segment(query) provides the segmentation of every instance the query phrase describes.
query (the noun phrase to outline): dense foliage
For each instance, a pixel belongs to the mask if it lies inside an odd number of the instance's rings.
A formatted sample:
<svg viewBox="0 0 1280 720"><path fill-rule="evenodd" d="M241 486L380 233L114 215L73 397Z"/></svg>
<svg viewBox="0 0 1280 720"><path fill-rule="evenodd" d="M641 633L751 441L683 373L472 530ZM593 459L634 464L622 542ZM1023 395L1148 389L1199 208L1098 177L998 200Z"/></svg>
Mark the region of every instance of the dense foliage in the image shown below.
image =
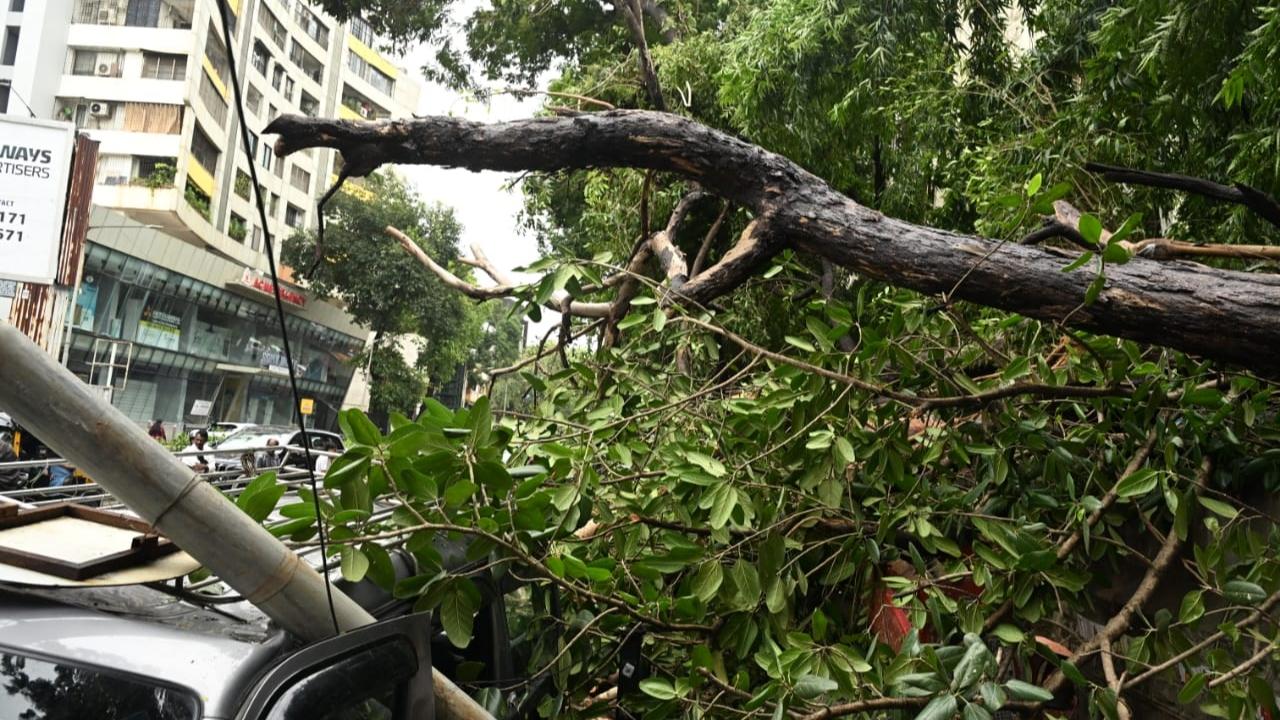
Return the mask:
<svg viewBox="0 0 1280 720"><path fill-rule="evenodd" d="M351 448L326 479L345 572L386 577L379 535L402 539L423 563L425 573L395 588L438 612L452 641L465 646L477 600L472 583L443 570L431 539L468 535L499 572L514 572L565 597L558 614L541 605L528 675L552 674L556 691L539 705L543 716L599 717L614 702L646 717L832 717L891 711L924 718L988 718L1005 702L1039 703L1060 689L1049 715L1253 718L1275 712L1277 630L1266 613L1280 601L1278 404L1272 382L1177 354L837 275L788 254L714 309L681 311L649 280L621 323L622 343L573 345L508 376L524 390L522 413L491 416L487 402L455 414L433 406L416 422L397 416L385 436L356 413L343 416ZM1014 240L1037 225L1050 200L1064 197L1093 215L1080 229L1129 224L1136 236L1266 245L1278 232L1245 209L1200 198L1106 184L1082 170L1087 160L1173 171L1280 192L1280 11L1264 2L1147 0L885 2L673 0L644 15L668 106L790 156L852 197L892 215ZM467 79L527 79L554 66L553 90L625 106L647 106L625 26L597 3L496 3L466 20L467 52L454 49L450 67ZM623 265L642 228L658 228L687 187L680 180L607 170L526 178L527 225L547 250L546 279L521 294L530 313L557 288L596 300L605 275ZM383 31L428 38L445 26L446 2L425 16L381 13ZM620 646L640 634L646 676L632 692L616 676ZM676 241L692 258L720 210L708 201L691 214ZM734 209L709 242L713 261L749 218ZM1021 384L1103 388L1103 397L1035 390L978 398ZM371 499L384 496L404 504L389 520L370 520ZM495 706L519 697L524 685L503 698L490 687L480 693ZM1240 270L1274 271L1266 261L1229 261ZM528 464L546 470L515 478L504 466ZM334 0L331 5L379 10L380 2ZM280 531L309 535L305 517ZM595 107L558 95L547 104ZM562 44L571 27L592 30Z"/></svg>

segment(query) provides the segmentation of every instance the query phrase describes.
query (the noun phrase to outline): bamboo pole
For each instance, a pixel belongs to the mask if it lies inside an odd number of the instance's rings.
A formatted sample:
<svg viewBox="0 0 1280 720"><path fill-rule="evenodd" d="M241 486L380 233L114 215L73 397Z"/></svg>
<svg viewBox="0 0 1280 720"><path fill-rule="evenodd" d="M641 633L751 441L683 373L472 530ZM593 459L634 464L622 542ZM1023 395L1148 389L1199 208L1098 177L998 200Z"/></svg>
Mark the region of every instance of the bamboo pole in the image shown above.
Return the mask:
<svg viewBox="0 0 1280 720"><path fill-rule="evenodd" d="M0 321L0 405L25 427L218 576L285 629L309 642L332 636L333 622L328 612L324 577L243 512L133 423L8 323ZM441 720L494 720L490 715L440 672L432 668L436 713ZM375 622L375 618L339 590L332 589L337 626L344 631Z"/></svg>

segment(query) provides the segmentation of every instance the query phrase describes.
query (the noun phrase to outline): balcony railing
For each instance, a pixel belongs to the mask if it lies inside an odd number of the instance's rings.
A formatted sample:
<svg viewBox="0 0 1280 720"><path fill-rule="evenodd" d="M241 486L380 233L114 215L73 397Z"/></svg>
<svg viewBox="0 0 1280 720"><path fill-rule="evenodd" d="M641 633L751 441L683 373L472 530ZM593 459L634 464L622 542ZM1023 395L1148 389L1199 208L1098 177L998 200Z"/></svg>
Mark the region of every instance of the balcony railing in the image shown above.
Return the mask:
<svg viewBox="0 0 1280 720"><path fill-rule="evenodd" d="M173 29L190 29L195 0L78 0L73 9L72 22L82 24L143 27Z"/></svg>

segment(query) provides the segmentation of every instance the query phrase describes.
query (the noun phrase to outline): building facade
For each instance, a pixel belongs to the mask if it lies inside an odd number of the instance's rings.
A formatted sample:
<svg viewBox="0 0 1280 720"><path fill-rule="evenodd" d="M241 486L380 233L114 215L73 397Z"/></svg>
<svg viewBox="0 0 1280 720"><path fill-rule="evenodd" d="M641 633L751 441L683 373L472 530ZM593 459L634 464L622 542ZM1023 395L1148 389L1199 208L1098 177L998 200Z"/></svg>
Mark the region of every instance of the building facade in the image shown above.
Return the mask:
<svg viewBox="0 0 1280 720"><path fill-rule="evenodd" d="M83 277L73 304L67 365L91 384L107 387L114 404L140 423L155 419L186 425L220 421L288 423L292 409L265 247L315 225L316 204L336 176L337 153L311 149L278 159L262 129L280 113L375 119L410 116L416 109L420 87L372 47L373 39L364 23L341 24L298 0L226 0L234 15L232 37L225 36L215 0L44 0L41 14L30 12L31 0L19 17L11 84L39 115L69 121L100 143ZM281 268L282 296L304 397L314 399L313 425L328 427L347 400L354 372L349 361L369 336L337 306L316 299L291 283L289 268ZM230 74L230 56L240 75L253 156L244 153ZM269 218L263 226L251 191L250 166L255 167ZM28 56L28 32L58 47ZM0 110L26 112L11 102Z"/></svg>

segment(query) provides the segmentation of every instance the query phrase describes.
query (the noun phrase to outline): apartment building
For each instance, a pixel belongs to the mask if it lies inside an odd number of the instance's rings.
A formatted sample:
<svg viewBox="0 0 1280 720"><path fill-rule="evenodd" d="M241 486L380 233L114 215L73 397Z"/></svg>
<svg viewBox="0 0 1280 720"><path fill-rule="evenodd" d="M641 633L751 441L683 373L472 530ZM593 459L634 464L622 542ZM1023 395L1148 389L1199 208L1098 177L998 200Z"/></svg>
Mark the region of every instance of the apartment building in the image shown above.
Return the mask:
<svg viewBox="0 0 1280 720"><path fill-rule="evenodd" d="M70 0L46 0L38 32L57 41L56 12L65 12L58 53L41 48L33 66L27 63L25 39L19 39L13 72L48 90L48 98L25 84L36 114L73 122L100 142L92 221L82 283L75 305L68 366L94 385L111 376L113 402L135 420L198 423L204 410L208 421L288 422L292 412L266 263L265 245L315 225L316 203L335 175L336 152L316 149L277 159L261 129L282 113L373 119L408 116L417 108L419 85L373 48L374 40L364 22L342 25L299 0L227 0L234 17L231 38L224 34L217 0ZM282 290L305 393L314 400L316 425L330 425L347 396L353 374L347 361L368 336L337 307L308 296L304 289L286 283ZM230 57L241 75L253 157L245 157L231 88ZM264 227L253 199L249 163L255 165L269 215ZM28 33L28 11L19 17L18 34Z"/></svg>

